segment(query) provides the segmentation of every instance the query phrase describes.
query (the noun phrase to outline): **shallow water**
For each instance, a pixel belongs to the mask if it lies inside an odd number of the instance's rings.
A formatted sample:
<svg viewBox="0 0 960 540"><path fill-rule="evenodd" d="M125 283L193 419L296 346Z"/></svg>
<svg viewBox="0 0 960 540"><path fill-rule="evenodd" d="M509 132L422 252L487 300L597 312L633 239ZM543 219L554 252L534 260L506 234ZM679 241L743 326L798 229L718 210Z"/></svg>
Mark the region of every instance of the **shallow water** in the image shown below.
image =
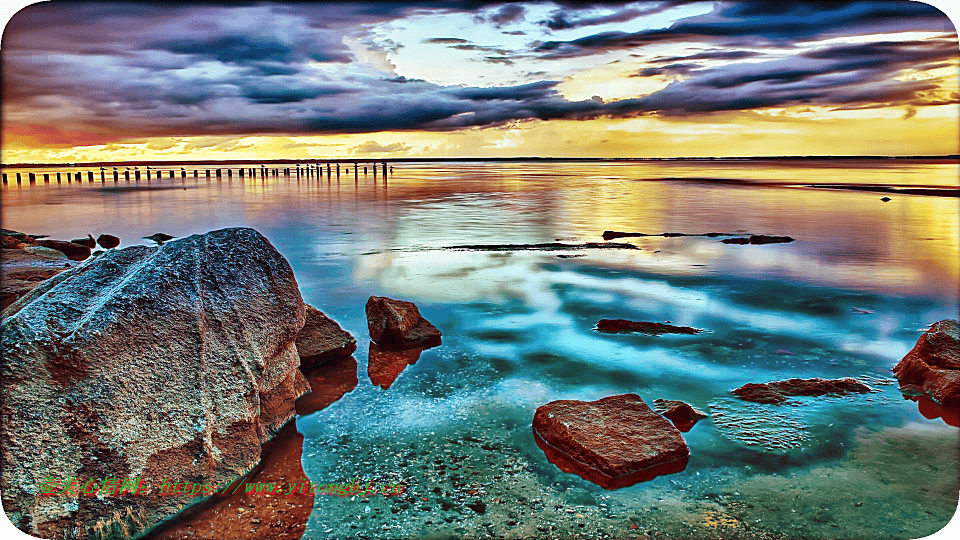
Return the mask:
<svg viewBox="0 0 960 540"><path fill-rule="evenodd" d="M395 164L387 183L371 174L291 178L179 178L125 183L51 182L28 184L3 186L3 227L65 239L104 232L117 235L126 247L157 231L180 236L231 226L256 227L291 262L305 300L326 312L357 338L358 384L337 401L296 421L303 439L303 470L314 483L360 480L401 483L407 491L404 497L316 497L304 538L593 537L703 537L916 538L932 533L950 521L958 502L958 430L901 397L890 370L931 322L957 316L960 213L956 197L823 188L823 184L957 189L957 165L877 161L837 163L736 162ZM683 400L713 415L684 435L692 455L685 471L611 492L552 466L534 442L530 425L536 407L556 399L593 399L634 392L651 405L655 398ZM444 335L442 346L424 351L417 360L378 360L370 367L364 304L370 294L414 301ZM735 400L728 392L743 384L789 377L859 377L879 392L836 398L796 398L788 406L758 405ZM641 250L467 251L443 249L457 245L602 242L603 230L650 233L746 233L793 236L795 243L733 246L711 237L623 237ZM699 335L614 335L592 330L601 317L663 322L706 329Z"/></svg>

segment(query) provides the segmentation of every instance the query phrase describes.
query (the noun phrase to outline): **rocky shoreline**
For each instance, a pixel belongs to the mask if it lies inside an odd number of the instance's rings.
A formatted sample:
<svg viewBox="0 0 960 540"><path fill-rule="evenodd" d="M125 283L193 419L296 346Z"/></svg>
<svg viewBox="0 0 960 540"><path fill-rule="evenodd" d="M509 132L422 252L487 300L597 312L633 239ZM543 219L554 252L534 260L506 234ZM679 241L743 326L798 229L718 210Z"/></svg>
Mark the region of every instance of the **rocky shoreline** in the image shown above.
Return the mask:
<svg viewBox="0 0 960 540"><path fill-rule="evenodd" d="M31 534L49 537L116 534L128 538L155 528L151 534L172 538L186 530L170 521L196 528L203 516L182 510L198 502L194 493L160 494L158 479L178 478L206 485L228 486L244 475L270 481L268 453L287 455L269 443L279 432L284 440L296 438L293 419L329 405L357 386L356 339L320 310L304 303L290 264L258 231L235 227L179 239L155 239L158 247L133 246L120 250L109 235L64 242L3 230L4 305L2 331L4 352L0 476L4 506L16 526ZM531 438L554 466L611 490L683 470L693 452L681 435L712 415L677 400L656 399L652 410L638 394L623 394L589 402L562 399L541 406L533 417ZM412 303L371 295L365 307L370 336L368 374L373 384L386 390L423 349L441 345L441 332ZM942 321L933 325L894 369L906 396L910 392L949 412L959 404L960 322ZM777 406L796 396L807 398L874 392L870 386L854 378L800 379L746 384L730 392L741 400ZM137 495L50 496L51 481L115 477L145 481ZM596 328L604 333L699 334L697 328L602 318ZM204 508L223 510L226 499L215 497ZM284 510L308 517L313 506L300 506ZM91 260L91 242L107 249Z"/></svg>

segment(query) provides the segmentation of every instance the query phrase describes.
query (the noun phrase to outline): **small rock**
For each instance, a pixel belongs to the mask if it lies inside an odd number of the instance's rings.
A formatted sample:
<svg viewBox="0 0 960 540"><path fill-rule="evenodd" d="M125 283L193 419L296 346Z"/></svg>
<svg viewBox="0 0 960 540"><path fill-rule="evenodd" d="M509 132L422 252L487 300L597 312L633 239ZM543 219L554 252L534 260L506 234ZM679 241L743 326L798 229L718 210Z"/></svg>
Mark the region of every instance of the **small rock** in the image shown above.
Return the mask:
<svg viewBox="0 0 960 540"><path fill-rule="evenodd" d="M100 246L107 249L111 249L117 247L120 243L120 239L115 236L107 234L101 234L96 241Z"/></svg>
<svg viewBox="0 0 960 540"><path fill-rule="evenodd" d="M883 202L888 202L893 199L889 198L891 197L888 197L885 196L880 199Z"/></svg>
<svg viewBox="0 0 960 540"><path fill-rule="evenodd" d="M155 241L159 246L170 240L174 239L176 237L163 233L155 233L155 234L148 236L143 237L143 238Z"/></svg>
<svg viewBox="0 0 960 540"><path fill-rule="evenodd" d="M89 233L87 238L73 239L70 242L87 247L91 249L96 248L97 244L96 240Z"/></svg>
<svg viewBox="0 0 960 540"><path fill-rule="evenodd" d="M409 347L419 347L424 348L441 345L441 333L430 323L422 317L416 305L410 302L381 297L371 296L366 305L366 312L368 323L368 329L372 340L382 347L404 348Z"/></svg>
<svg viewBox="0 0 960 540"><path fill-rule="evenodd" d="M655 399L654 402L655 411L671 421L682 432L687 432L700 420L708 417L708 415L684 402L676 400Z"/></svg>

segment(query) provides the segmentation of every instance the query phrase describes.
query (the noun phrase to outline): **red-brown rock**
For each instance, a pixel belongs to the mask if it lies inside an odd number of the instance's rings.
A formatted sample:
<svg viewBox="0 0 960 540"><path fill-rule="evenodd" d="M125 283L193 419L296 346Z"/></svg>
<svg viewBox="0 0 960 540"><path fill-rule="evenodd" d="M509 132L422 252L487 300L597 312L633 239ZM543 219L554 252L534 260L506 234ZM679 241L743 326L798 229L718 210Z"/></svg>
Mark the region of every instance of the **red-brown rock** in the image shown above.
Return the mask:
<svg viewBox="0 0 960 540"><path fill-rule="evenodd" d="M416 305L410 302L381 297L371 296L366 305L366 311L369 332L372 340L382 347L395 348L418 347L424 348L440 345L441 341L441 334L434 326L422 317Z"/></svg>
<svg viewBox="0 0 960 540"><path fill-rule="evenodd" d="M110 249L116 247L120 244L120 239L115 236L107 234L101 234L95 242L105 249Z"/></svg>
<svg viewBox="0 0 960 540"><path fill-rule="evenodd" d="M765 383L749 383L730 392L743 400L759 403L776 404L785 402L789 396L818 396L830 394L835 395L844 395L852 393L868 393L874 391L871 387L855 379L850 378L832 379L822 379L818 378L806 379L793 379Z"/></svg>
<svg viewBox="0 0 960 540"><path fill-rule="evenodd" d="M355 351L357 346L355 338L348 332L344 330L334 321L328 317L321 311L309 305L305 305L306 309L306 317L304 326L298 335L296 342L301 362L301 368L309 368L332 360L349 356Z"/></svg>
<svg viewBox="0 0 960 540"><path fill-rule="evenodd" d="M87 259L91 253L91 248L75 243L56 240L42 239L35 241L37 245L54 249L63 253L72 260L79 261Z"/></svg>
<svg viewBox="0 0 960 540"><path fill-rule="evenodd" d="M918 340L915 347L892 369L901 386L915 385L931 398L944 406L956 407L960 406L960 322L953 320L944 320L933 324Z"/></svg>
<svg viewBox="0 0 960 540"><path fill-rule="evenodd" d="M554 401L538 408L535 414L532 427L535 440L550 461L565 472L574 473L607 489L621 488L662 475L681 471L686 467L689 457L689 450L681 434L672 424L649 408L637 394L623 394L588 402L569 400Z"/></svg>
<svg viewBox="0 0 960 540"><path fill-rule="evenodd" d="M655 399L654 402L655 411L671 421L681 432L687 432L700 420L706 418L708 415L684 402L676 400Z"/></svg>
<svg viewBox="0 0 960 540"><path fill-rule="evenodd" d="M21 297L27 294L43 281L70 267L68 260L61 252L37 246L32 246L28 244L21 244L21 249L6 249L0 250L0 311L5 309Z"/></svg>
<svg viewBox="0 0 960 540"><path fill-rule="evenodd" d="M608 333L627 333L638 332L651 335L667 334L671 333L678 334L697 334L703 331L700 329L683 326L675 326L668 324L649 322L639 322L620 319L602 319L596 324L596 329L601 332Z"/></svg>

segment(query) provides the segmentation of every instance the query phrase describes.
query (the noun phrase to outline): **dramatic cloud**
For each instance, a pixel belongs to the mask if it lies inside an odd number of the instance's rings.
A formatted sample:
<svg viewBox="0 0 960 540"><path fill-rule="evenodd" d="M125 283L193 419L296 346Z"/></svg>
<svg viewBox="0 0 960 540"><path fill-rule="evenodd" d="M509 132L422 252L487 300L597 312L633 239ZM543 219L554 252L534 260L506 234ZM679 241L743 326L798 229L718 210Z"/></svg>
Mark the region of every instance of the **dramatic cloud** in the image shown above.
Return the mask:
<svg viewBox="0 0 960 540"><path fill-rule="evenodd" d="M531 120L626 118L648 115L683 116L787 106L813 106L848 109L904 107L909 119L923 106L957 102L950 80L919 73L958 64L956 35L924 40L883 38L829 45L817 43L816 38L884 31L944 30L945 17L921 3L718 3L711 13L677 20L667 27L636 32L605 32L566 41L550 41L531 46L533 38L505 36L525 31L554 36L571 29L614 23L662 12L675 4L535 4L437 1L418 4L336 3L127 4L39 3L18 14L8 27L3 50L3 134L16 134L36 145L104 144L150 137L198 137L183 150L245 148L242 136L371 133L387 131L443 131L504 126ZM665 42L683 43L691 54L639 55L631 72L617 75L624 86L648 89L624 94L628 99L573 99L559 89L562 81L598 65L589 55ZM454 12L456 22L482 15L483 29L461 34L439 25L411 38L388 34L390 28ZM397 60L411 48L457 59L462 72L482 71L486 78L457 79L436 69L403 69L418 59ZM410 147L396 143L384 146L371 141L350 149L354 152L403 152ZM531 14L552 14L550 21L539 25ZM568 65L566 72L544 71L558 64ZM502 32L503 25L516 25L524 30ZM559 62L534 62L544 58L565 58ZM737 48L717 47L735 41Z"/></svg>
<svg viewBox="0 0 960 540"><path fill-rule="evenodd" d="M567 41L546 41L534 49L545 59L577 57L615 50L634 49L658 43L698 42L723 44L727 46L764 46L791 47L797 42L828 37L907 30L953 32L950 22L938 9L919 2L744 2L740 3L718 3L714 11L706 15L679 20L668 28L647 30L636 32L608 31Z"/></svg>
<svg viewBox="0 0 960 540"><path fill-rule="evenodd" d="M540 21L540 23L552 30L562 30L629 21L645 15L659 13L676 5L676 3L662 2L644 9L633 7L627 8L604 15L588 16L578 16L567 10L557 10L551 13L551 19Z"/></svg>

